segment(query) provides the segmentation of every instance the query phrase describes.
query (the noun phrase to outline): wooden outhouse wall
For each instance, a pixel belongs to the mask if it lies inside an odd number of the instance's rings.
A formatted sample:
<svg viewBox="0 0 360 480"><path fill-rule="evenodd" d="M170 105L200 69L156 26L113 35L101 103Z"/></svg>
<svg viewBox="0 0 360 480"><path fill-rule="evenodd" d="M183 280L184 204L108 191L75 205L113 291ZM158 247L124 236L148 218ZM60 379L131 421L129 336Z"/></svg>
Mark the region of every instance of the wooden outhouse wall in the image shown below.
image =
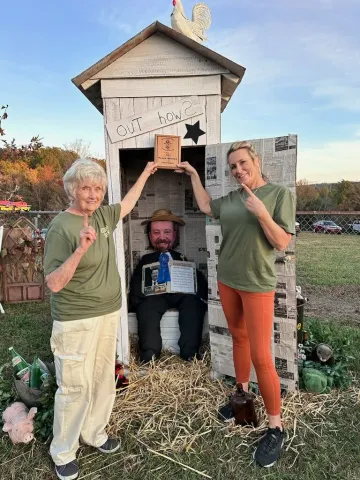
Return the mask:
<svg viewBox="0 0 360 480"><path fill-rule="evenodd" d="M155 109L161 106L168 105L171 113L171 104L191 97L197 96L204 109L204 114L149 132L112 144L106 128L105 133L106 155L108 168L109 188L109 201L113 203L121 201L121 176L120 172L122 149L137 149L154 148L154 134L165 134L178 135L182 137L182 146L196 146L192 140L183 138L187 131L185 124L193 124L199 120L200 128L207 133L199 137L198 146L219 143L221 138L220 125L221 97L221 76L217 74L203 77L197 76L188 77L132 79L107 79L101 80L101 88L104 105L104 122L108 123L126 118L136 114L142 114ZM118 265L122 281L122 296L123 300L118 341L118 352L123 362L127 363L129 359L129 347L127 294L125 256L124 230L122 223L116 231L115 239Z"/></svg>

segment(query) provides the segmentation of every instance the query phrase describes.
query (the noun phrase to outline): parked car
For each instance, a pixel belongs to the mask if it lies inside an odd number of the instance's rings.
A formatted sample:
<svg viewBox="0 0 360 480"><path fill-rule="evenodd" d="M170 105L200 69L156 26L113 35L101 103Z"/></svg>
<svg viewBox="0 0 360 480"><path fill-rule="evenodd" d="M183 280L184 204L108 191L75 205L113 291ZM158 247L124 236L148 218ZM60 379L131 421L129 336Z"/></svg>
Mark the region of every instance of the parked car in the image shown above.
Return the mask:
<svg viewBox="0 0 360 480"><path fill-rule="evenodd" d="M317 222L313 223L313 228L315 233L326 233L331 234L329 233L337 234L341 234L343 229L334 222L329 220L322 220Z"/></svg>
<svg viewBox="0 0 360 480"><path fill-rule="evenodd" d="M297 236L300 232L300 226L299 222L295 221L295 230Z"/></svg>
<svg viewBox="0 0 360 480"><path fill-rule="evenodd" d="M347 224L346 228L347 232L351 233L355 233L360 234L360 220L356 220L352 223Z"/></svg>

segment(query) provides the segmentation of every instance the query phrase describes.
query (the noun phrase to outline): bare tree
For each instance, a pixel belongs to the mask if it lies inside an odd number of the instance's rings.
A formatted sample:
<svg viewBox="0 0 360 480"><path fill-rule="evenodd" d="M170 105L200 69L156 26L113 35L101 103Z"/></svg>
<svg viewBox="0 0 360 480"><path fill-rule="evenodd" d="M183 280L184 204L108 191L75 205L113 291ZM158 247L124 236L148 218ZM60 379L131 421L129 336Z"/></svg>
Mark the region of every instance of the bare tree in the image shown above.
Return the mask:
<svg viewBox="0 0 360 480"><path fill-rule="evenodd" d="M64 148L71 151L75 152L78 156L80 158L88 158L92 157L90 150L90 148L91 142L86 142L82 139L75 139L74 141L67 144L64 144Z"/></svg>

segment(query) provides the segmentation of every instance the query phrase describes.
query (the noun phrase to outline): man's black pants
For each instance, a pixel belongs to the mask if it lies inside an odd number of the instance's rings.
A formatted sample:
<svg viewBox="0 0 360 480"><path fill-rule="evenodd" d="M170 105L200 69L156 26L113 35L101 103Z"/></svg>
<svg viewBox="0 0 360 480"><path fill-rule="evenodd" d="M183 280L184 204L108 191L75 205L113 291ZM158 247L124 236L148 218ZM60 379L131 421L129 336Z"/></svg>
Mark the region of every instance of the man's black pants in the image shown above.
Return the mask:
<svg viewBox="0 0 360 480"><path fill-rule="evenodd" d="M180 349L180 356L185 360L189 360L198 354L201 342L204 317L207 307L197 296L190 294L161 294L147 297L137 306L136 310L140 350L140 358L142 362L149 362L154 355L156 359L160 356L162 345L160 322L163 315L167 310L173 308L179 310L179 321L180 337L178 342Z"/></svg>

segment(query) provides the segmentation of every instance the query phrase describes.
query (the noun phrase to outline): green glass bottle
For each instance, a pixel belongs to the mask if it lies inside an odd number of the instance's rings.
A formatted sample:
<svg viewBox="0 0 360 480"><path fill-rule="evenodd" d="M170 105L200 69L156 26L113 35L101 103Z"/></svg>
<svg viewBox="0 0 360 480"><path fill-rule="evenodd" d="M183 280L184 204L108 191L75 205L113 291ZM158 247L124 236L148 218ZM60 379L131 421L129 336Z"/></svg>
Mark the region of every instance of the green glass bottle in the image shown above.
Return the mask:
<svg viewBox="0 0 360 480"><path fill-rule="evenodd" d="M29 383L30 375L30 365L15 351L13 347L9 347L9 351L12 358L12 364L14 371L16 377L26 383Z"/></svg>
<svg viewBox="0 0 360 480"><path fill-rule="evenodd" d="M33 363L31 367L30 378L30 385L29 383L30 388L39 389L41 384L41 377L42 373L39 364L38 359L39 358L35 355Z"/></svg>

